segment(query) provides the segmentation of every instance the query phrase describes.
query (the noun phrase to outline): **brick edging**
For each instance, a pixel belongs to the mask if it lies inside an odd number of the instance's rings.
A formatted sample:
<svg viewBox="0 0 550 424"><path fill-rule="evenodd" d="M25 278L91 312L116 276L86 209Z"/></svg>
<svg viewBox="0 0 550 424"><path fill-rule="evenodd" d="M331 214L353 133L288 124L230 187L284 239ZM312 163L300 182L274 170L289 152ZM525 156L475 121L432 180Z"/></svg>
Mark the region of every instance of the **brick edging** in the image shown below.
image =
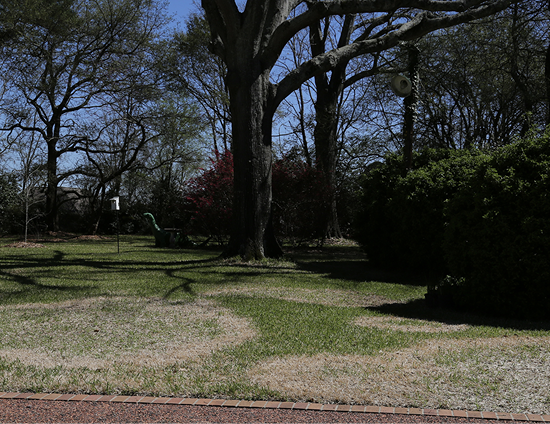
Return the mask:
<svg viewBox="0 0 550 424"><path fill-rule="evenodd" d="M278 409L318 411L328 411L362 413L431 416L485 419L509 421L540 422L550 422L550 415L528 414L519 414L483 411L471 411L440 409L391 407L310 403L298 402L256 401L213 399L185 398L138 396L68 394L42 393L28 393L0 392L0 400L5 399L40 400L46 401L99 402L146 404L184 405L219 407Z"/></svg>

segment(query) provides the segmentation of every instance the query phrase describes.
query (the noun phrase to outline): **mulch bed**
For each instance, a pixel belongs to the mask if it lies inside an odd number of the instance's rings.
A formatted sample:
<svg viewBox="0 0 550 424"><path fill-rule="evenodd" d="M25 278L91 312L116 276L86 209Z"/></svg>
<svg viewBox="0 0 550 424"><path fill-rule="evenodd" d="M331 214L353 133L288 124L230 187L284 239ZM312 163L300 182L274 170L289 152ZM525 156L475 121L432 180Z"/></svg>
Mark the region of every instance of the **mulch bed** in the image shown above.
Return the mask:
<svg viewBox="0 0 550 424"><path fill-rule="evenodd" d="M46 246L41 243L55 243L66 242L70 240L86 241L91 240L108 240L112 238L98 235L82 235L78 236L74 234L70 233L56 233L50 232L49 237L37 239L32 242L25 242L21 241L5 245L2 247L11 248L43 248Z"/></svg>
<svg viewBox="0 0 550 424"><path fill-rule="evenodd" d="M12 243L4 246L4 247L11 248L41 248L46 247L42 244L31 242L15 242L17 243Z"/></svg>

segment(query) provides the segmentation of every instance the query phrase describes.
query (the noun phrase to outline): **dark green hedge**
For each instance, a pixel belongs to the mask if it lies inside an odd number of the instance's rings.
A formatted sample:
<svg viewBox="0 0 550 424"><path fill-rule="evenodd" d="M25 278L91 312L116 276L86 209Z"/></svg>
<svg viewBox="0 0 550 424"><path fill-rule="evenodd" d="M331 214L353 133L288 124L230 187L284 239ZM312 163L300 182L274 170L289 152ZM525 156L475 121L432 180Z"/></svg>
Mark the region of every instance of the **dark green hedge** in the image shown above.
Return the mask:
<svg viewBox="0 0 550 424"><path fill-rule="evenodd" d="M550 137L546 134L538 137L533 136L496 151L489 160L479 166L469 180L456 194L446 209L449 224L445 232L443 248L451 276L461 277L461 284L452 290L456 302L463 306L486 310L501 315L510 315L535 318L550 317Z"/></svg>
<svg viewBox="0 0 550 424"><path fill-rule="evenodd" d="M546 134L526 138L489 154L475 151L426 150L414 157L413 170L405 175L402 157L392 155L380 166L366 176L363 185L361 212L358 220L357 237L373 263L380 266L405 269L426 274L438 282L431 287L428 298L495 314L537 318L550 316L550 136Z"/></svg>
<svg viewBox="0 0 550 424"><path fill-rule="evenodd" d="M437 277L445 274L447 270L442 249L444 233L447 221L444 211L446 204L466 181L478 163L486 159L486 155L476 152L428 149L413 157L413 170L405 175L403 157L393 154L387 157L385 162L364 177L361 210L357 220L356 237L366 251L371 262L376 265L420 272Z"/></svg>

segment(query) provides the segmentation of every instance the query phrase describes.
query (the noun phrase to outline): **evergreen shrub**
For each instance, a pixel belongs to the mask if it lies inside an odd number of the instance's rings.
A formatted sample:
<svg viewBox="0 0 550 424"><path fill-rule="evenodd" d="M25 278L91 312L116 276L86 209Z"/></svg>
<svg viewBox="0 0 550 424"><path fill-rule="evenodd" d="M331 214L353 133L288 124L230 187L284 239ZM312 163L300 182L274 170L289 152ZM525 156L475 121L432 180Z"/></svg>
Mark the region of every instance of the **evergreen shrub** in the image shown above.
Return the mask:
<svg viewBox="0 0 550 424"><path fill-rule="evenodd" d="M550 132L543 135L535 134L490 153L477 151L426 150L413 157L413 171L404 172L403 157L390 155L385 162L364 177L361 210L356 233L370 260L376 265L420 272L432 277L427 299L436 303L446 303L493 314L529 318L550 318L550 157Z"/></svg>
<svg viewBox="0 0 550 424"><path fill-rule="evenodd" d="M443 248L451 275L460 279L451 289L440 283L439 291L445 290L451 294L454 303L493 314L532 318L550 318L550 138L548 133L542 136L532 135L523 140L496 150L489 160L479 165L466 184L461 187L446 208L449 223L445 233Z"/></svg>
<svg viewBox="0 0 550 424"><path fill-rule="evenodd" d="M383 164L370 172L363 181L362 202L360 214L357 218L357 239L362 245L373 263L378 266L395 268L427 274L435 278L445 274L447 270L442 248L447 219L445 213L445 206L461 186L465 184L477 163L484 160L485 156L480 152L456 151L445 149L427 149L413 156L413 170L405 173L405 164L402 157L395 154L390 155Z"/></svg>

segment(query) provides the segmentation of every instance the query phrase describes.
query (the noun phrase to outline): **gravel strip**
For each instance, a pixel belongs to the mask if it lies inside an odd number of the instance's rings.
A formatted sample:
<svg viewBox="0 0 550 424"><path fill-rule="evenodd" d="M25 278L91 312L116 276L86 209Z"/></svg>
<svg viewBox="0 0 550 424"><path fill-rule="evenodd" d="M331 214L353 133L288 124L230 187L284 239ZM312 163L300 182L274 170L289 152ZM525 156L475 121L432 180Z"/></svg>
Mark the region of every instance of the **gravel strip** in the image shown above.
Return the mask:
<svg viewBox="0 0 550 424"><path fill-rule="evenodd" d="M495 420L468 419L463 418L390 414L353 413L325 411L313 411L278 409L240 408L177 405L131 404L100 402L74 402L27 400L0 400L0 423L7 423L237 423L398 423L497 423Z"/></svg>

